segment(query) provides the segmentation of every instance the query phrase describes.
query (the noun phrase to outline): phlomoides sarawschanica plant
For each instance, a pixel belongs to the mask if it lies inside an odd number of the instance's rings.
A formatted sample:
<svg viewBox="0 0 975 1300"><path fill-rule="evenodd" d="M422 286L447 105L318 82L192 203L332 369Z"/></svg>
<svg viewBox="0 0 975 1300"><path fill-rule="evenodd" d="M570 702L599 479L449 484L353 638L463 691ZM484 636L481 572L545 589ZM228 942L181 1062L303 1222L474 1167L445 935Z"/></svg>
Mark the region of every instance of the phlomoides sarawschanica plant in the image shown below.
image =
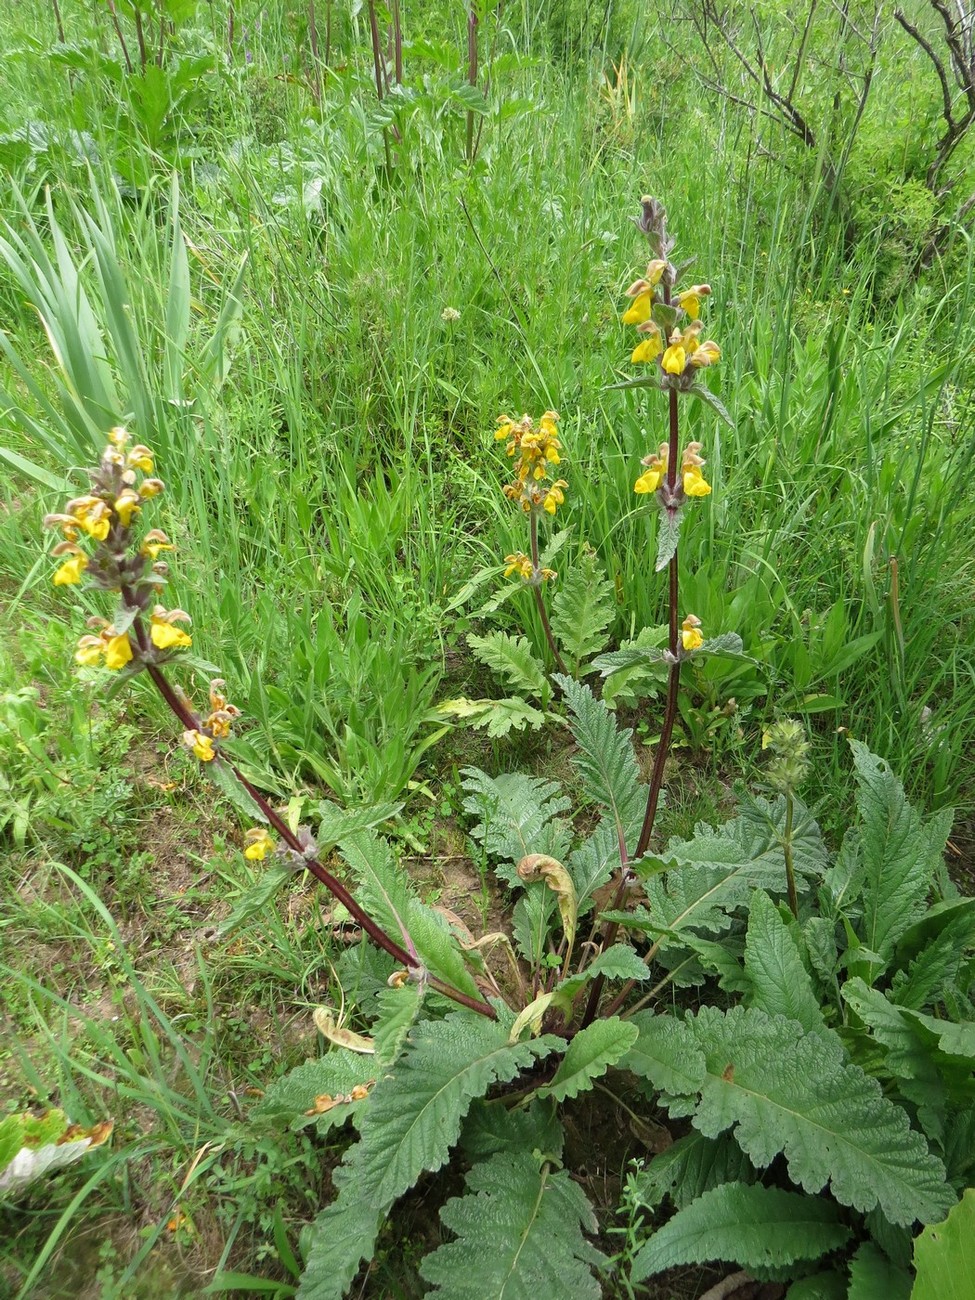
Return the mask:
<svg viewBox="0 0 975 1300"><path fill-rule="evenodd" d="M314 1126L321 1135L348 1122L359 1134L332 1175L337 1194L305 1232L299 1298L345 1296L406 1191L453 1158L465 1187L441 1206L442 1242L419 1266L434 1295L464 1300L491 1296L598 1297L604 1285L626 1288L675 1265L726 1259L755 1277L793 1283L796 1295L846 1295L847 1279L881 1266L893 1287L909 1285L913 1226L943 1220L972 1176L975 1147L971 989L975 901L958 898L941 866L951 816L920 817L885 763L852 741L858 815L835 856L797 792L807 769L806 737L788 721L769 730L771 798L742 797L733 820L661 846L653 841L684 664L698 654L741 654L736 636L707 639L698 619L680 605L680 528L687 509L711 495L699 441L681 442L680 408L690 395L726 412L701 379L721 351L701 334L708 284L679 285L689 263L677 263L662 204L645 198L637 224L651 252L645 273L630 286L623 322L640 333L631 359L646 370L625 385L664 394L667 436L645 458L634 489L658 511L656 571L667 571L667 643L604 654L593 662L606 679L641 656L666 670L666 701L649 780L643 783L630 737L604 703L567 671L544 601L554 575L540 557L538 525L565 501L557 416L502 418L497 431L514 464L506 494L526 518L529 549L506 557L508 572L529 588L557 670L552 690L574 739L572 762L588 814L582 832L558 783L528 775L463 772L472 837L513 904L508 925L478 937L459 919L424 903L375 829L396 807L342 810L323 802L317 834L292 826L234 762L231 732L240 719L221 679L211 680L207 707L199 710L169 676L192 645L188 614L168 602L170 538L142 523L164 491L151 451L120 426L111 430L88 490L46 521L58 531L56 585L88 584L115 597L112 617L92 619L75 655L85 671L148 676L178 721L185 747L253 819L243 853L269 871L226 927L240 924L297 870L311 872L347 910L367 939L338 960L344 1012L321 1006L313 1018L328 1048L271 1085L250 1116L256 1125ZM601 1226L566 1153L563 1108L597 1101L636 1121L670 1115L654 1158L633 1164L623 1201L631 1220L626 1249L613 1259L592 1242ZM674 990L694 988L685 1011Z"/></svg>

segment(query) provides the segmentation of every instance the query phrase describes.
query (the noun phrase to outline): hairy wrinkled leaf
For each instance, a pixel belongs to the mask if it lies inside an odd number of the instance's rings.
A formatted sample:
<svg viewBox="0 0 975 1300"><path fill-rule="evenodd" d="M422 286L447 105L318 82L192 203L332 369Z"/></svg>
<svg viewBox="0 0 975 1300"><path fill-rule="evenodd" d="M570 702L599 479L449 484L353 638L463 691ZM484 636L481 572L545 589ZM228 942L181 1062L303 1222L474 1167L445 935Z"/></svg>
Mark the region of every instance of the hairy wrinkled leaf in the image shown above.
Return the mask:
<svg viewBox="0 0 975 1300"><path fill-rule="evenodd" d="M631 1272L632 1281L641 1281L650 1275L681 1264L702 1263L716 1259L732 1261L746 1268L765 1268L791 1264L798 1260L814 1260L846 1243L852 1233L840 1220L840 1208L823 1199L754 1184L727 1183L707 1191L658 1229L636 1255Z"/></svg>
<svg viewBox="0 0 975 1300"><path fill-rule="evenodd" d="M252 1111L254 1117L288 1122L295 1129L316 1123L320 1133L355 1116L367 1102L367 1096L352 1098L352 1089L360 1087L372 1088L377 1076L377 1064L374 1058L339 1048L328 1051L318 1059L305 1061L280 1078L273 1081ZM316 1112L316 1100L325 1097L350 1099Z"/></svg>
<svg viewBox="0 0 975 1300"><path fill-rule="evenodd" d="M475 1166L466 1177L467 1195L449 1200L441 1212L442 1223L457 1236L421 1262L420 1274L436 1288L431 1294L446 1300L538 1300L542 1297L557 1297L561 1300L598 1300L602 1290L591 1269L603 1263L605 1258L587 1242L582 1232L596 1232L596 1218L583 1192L564 1171L556 1172L527 1152L501 1152Z"/></svg>
<svg viewBox="0 0 975 1300"><path fill-rule="evenodd" d="M473 1099L484 1095L492 1083L509 1081L525 1068L562 1045L562 1040L550 1035L513 1044L508 1041L510 1026L465 1012L455 1012L441 1021L423 1021L411 1032L407 1051L373 1091L367 1122L363 1124L357 1190L362 1199L380 1210L413 1185L421 1172L440 1168L460 1133L461 1125Z"/></svg>
<svg viewBox="0 0 975 1300"><path fill-rule="evenodd" d="M563 577L552 603L551 623L554 634L565 658L575 670L606 643L606 630L615 614L614 588L607 578L594 552L586 546Z"/></svg>
<svg viewBox="0 0 975 1300"><path fill-rule="evenodd" d="M910 1300L970 1300L972 1284L975 1277L975 1189L969 1188L964 1193L961 1201L953 1207L944 1222L926 1227L914 1242L914 1262L918 1277Z"/></svg>
<svg viewBox="0 0 975 1300"><path fill-rule="evenodd" d="M640 1023L640 1038L624 1063L666 1091L662 1100L675 1114L692 1115L695 1128L711 1138L730 1130L752 1162L762 1168L784 1152L793 1181L807 1192L818 1192L828 1183L836 1200L866 1212L878 1205L893 1224L937 1220L954 1200L941 1163L929 1151L922 1135L911 1129L906 1113L882 1094L879 1084L855 1066L825 1051L819 1035L805 1035L795 1021L740 1007L726 1013L707 1007L681 1021L668 1016L654 1016L647 1025ZM677 1095L681 1072L692 1079L703 1069L705 1077L699 1092L683 1085L683 1096Z"/></svg>
<svg viewBox="0 0 975 1300"><path fill-rule="evenodd" d="M667 1196L678 1209L686 1206L710 1189L725 1183L749 1183L755 1180L755 1172L749 1160L730 1136L724 1134L713 1140L695 1132L691 1132L654 1157L646 1167L632 1176L630 1187L635 1203L648 1208L656 1208Z"/></svg>
<svg viewBox="0 0 975 1300"><path fill-rule="evenodd" d="M767 894L760 889L752 894L745 950L745 969L751 988L749 1003L771 1014L779 1014L798 1021L807 1032L826 1033L826 1027L811 980L803 964L796 939Z"/></svg>
<svg viewBox="0 0 975 1300"><path fill-rule="evenodd" d="M552 1097L557 1101L567 1100L592 1086L592 1082L623 1057L639 1036L637 1027L615 1016L605 1019L598 1019L574 1035L551 1083L537 1091L538 1098Z"/></svg>
<svg viewBox="0 0 975 1300"><path fill-rule="evenodd" d="M501 676L515 691L522 692L541 701L545 708L552 693L542 662L532 654L531 645L525 637L513 637L503 632L493 632L483 637L468 634L468 642L476 659Z"/></svg>
<svg viewBox="0 0 975 1300"><path fill-rule="evenodd" d="M471 831L472 838L482 845L488 857L511 866L498 868L506 883L513 886L520 883L515 869L518 862L530 853L545 853L562 861L569 848L569 831L560 814L571 808L571 801L564 796L556 783L518 773L489 776L477 768L463 768L461 774L467 796L462 804L465 812L477 819Z"/></svg>

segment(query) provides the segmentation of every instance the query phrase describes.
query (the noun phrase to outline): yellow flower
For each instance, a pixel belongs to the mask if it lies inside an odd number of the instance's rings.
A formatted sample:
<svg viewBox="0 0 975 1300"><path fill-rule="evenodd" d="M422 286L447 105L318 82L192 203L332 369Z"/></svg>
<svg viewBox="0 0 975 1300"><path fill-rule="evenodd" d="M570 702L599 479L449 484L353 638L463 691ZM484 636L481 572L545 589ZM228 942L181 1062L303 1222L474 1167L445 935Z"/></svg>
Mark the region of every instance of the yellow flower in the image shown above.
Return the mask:
<svg viewBox="0 0 975 1300"><path fill-rule="evenodd" d="M124 449L129 437L127 430L121 426L114 426L108 433L107 437L112 447L120 450Z"/></svg>
<svg viewBox="0 0 975 1300"><path fill-rule="evenodd" d="M162 550L175 550L165 533L157 529L153 529L145 535L140 553L155 561Z"/></svg>
<svg viewBox="0 0 975 1300"><path fill-rule="evenodd" d="M669 345L662 357L661 365L665 372L674 375L682 375L686 366L686 354L683 346L678 343Z"/></svg>
<svg viewBox="0 0 975 1300"><path fill-rule="evenodd" d="M66 507L69 514L83 531L95 540L102 541L106 539L110 528L111 513L106 503L97 497L89 495L72 500Z"/></svg>
<svg viewBox="0 0 975 1300"><path fill-rule="evenodd" d="M195 729L183 732L183 744L203 763L214 761L216 756L212 738Z"/></svg>
<svg viewBox="0 0 975 1300"><path fill-rule="evenodd" d="M103 645L100 638L90 635L86 635L79 640L75 656L76 662L82 666L93 667L100 663L103 652Z"/></svg>
<svg viewBox="0 0 975 1300"><path fill-rule="evenodd" d="M700 314L701 298L708 296L712 293L709 285L703 284L694 286L678 294L676 300L678 305L683 308L691 320L697 320Z"/></svg>
<svg viewBox="0 0 975 1300"><path fill-rule="evenodd" d="M651 291L647 290L636 294L630 306L623 314L621 318L623 324L630 324L637 325L649 321L653 303L653 295Z"/></svg>
<svg viewBox="0 0 975 1300"><path fill-rule="evenodd" d="M146 474L152 474L154 467L154 463L151 450L146 446L139 444L131 449L126 456L126 463L128 467L140 470Z"/></svg>
<svg viewBox="0 0 975 1300"><path fill-rule="evenodd" d="M260 861L275 849L275 842L264 828L254 828L246 832L247 843L244 852L245 859Z"/></svg>
<svg viewBox="0 0 975 1300"><path fill-rule="evenodd" d="M167 611L158 604L152 613L150 623L150 635L153 645L162 650L192 646L192 638L188 633L174 626L176 621L189 621L189 616L182 610Z"/></svg>
<svg viewBox="0 0 975 1300"><path fill-rule="evenodd" d="M689 615L682 621L682 644L685 651L692 651L702 647L704 640L701 630L701 621L693 615Z"/></svg>
<svg viewBox="0 0 975 1300"><path fill-rule="evenodd" d="M656 492L663 482L667 473L669 452L668 443L661 443L657 452L644 457L641 462L646 468L635 484L634 491L639 494L646 494Z"/></svg>
<svg viewBox="0 0 975 1300"><path fill-rule="evenodd" d="M543 508L545 512L554 516L556 512L557 506L563 504L564 500L564 494L562 489L568 486L566 480L558 480L551 485L543 501Z"/></svg>
<svg viewBox="0 0 975 1300"><path fill-rule="evenodd" d="M702 497L710 494L712 490L709 484L705 481L699 468L695 467L683 468L682 477L682 484L685 495L692 497Z"/></svg>
<svg viewBox="0 0 975 1300"><path fill-rule="evenodd" d="M711 494L711 487L704 479L701 471L706 462L699 455L701 444L696 441L691 441L685 448L682 459L682 485L685 495L693 497L701 497Z"/></svg>
<svg viewBox="0 0 975 1300"><path fill-rule="evenodd" d="M104 634L104 658L106 668L115 671L119 670L133 660L133 651L127 634L113 634L113 628L107 628Z"/></svg>
<svg viewBox="0 0 975 1300"><path fill-rule="evenodd" d="M640 327L640 332L646 336L643 341L636 346L631 355L631 363L648 363L654 361L660 354L663 349L663 345L659 326L655 322L649 321Z"/></svg>
<svg viewBox="0 0 975 1300"><path fill-rule="evenodd" d="M689 357L690 365L696 368L705 368L715 363L720 359L721 353L719 347L715 342L708 340L701 344Z"/></svg>
<svg viewBox="0 0 975 1300"><path fill-rule="evenodd" d="M504 556L506 566L503 577L507 578L516 573L527 582L533 575L534 568L530 557L523 553L519 552Z"/></svg>
<svg viewBox="0 0 975 1300"><path fill-rule="evenodd" d="M140 486L139 491L139 496L144 499L152 498L162 493L164 489L164 483L159 478L146 478Z"/></svg>
<svg viewBox="0 0 975 1300"><path fill-rule="evenodd" d="M124 528L128 528L131 524L133 515L141 509L139 495L130 488L124 488L114 503L114 510Z"/></svg>
<svg viewBox="0 0 975 1300"><path fill-rule="evenodd" d="M166 622L152 618L150 634L153 645L162 650L177 648L188 647L192 645L192 638L188 633Z"/></svg>
<svg viewBox="0 0 975 1300"><path fill-rule="evenodd" d="M88 565L88 557L83 553L78 551L69 556L54 573L52 581L54 585L73 585L80 582L82 574Z"/></svg>

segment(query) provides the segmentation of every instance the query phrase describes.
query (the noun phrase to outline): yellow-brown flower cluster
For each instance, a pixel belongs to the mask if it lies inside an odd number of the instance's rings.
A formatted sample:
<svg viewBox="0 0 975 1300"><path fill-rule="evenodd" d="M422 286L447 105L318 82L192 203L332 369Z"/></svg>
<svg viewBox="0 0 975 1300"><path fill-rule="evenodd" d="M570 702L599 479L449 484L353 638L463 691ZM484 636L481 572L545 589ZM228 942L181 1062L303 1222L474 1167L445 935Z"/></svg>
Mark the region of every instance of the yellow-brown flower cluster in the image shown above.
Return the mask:
<svg viewBox="0 0 975 1300"><path fill-rule="evenodd" d="M681 493L685 497L701 497L711 494L711 488L704 478L701 470L706 463L700 456L701 444L693 441L688 444L683 453L679 483L674 485L678 501L670 504L679 504ZM655 493L663 487L667 479L669 452L668 444L662 443L656 453L651 453L641 461L645 469L636 482L634 489L637 494Z"/></svg>
<svg viewBox="0 0 975 1300"><path fill-rule="evenodd" d="M159 662L171 651L191 646L191 635L176 624L189 622L189 615L181 609L168 610L156 601L168 568L159 558L160 552L175 549L161 529L150 530L138 546L130 534L145 502L163 493L164 483L153 475L154 463L150 449L142 444L133 444L129 432L120 426L110 430L98 466L90 471L91 491L67 502L64 512L46 516L45 526L58 528L64 537L52 553L62 561L51 579L56 586L76 585L86 579L93 587L119 593L122 602L114 623L96 619L89 625L98 631L80 639L75 658L83 666L97 666L117 671L133 663ZM148 630L141 620L148 615Z"/></svg>
<svg viewBox="0 0 975 1300"><path fill-rule="evenodd" d="M536 569L531 557L522 552L518 552L504 556L505 566L504 575L505 579L516 573L525 582L533 584L540 584L557 577L557 572L549 568L540 566Z"/></svg>
<svg viewBox="0 0 975 1300"><path fill-rule="evenodd" d="M505 415L499 417L495 437L497 441L507 440L507 453L514 461L515 480L503 488L504 495L520 506L525 513L544 511L552 516L564 501L564 490L568 485L564 479L552 478L551 467L559 465L561 446L557 430L558 414L553 411L546 411L536 424L527 413L517 421Z"/></svg>
<svg viewBox="0 0 975 1300"><path fill-rule="evenodd" d="M210 712L205 721L199 720L197 726L184 730L182 738L183 744L202 762L207 763L213 761L218 754L213 742L228 738L231 733L233 722L240 717L240 710L228 702L223 692L226 683L221 679L215 679L210 683L209 694Z"/></svg>
<svg viewBox="0 0 975 1300"><path fill-rule="evenodd" d="M708 284L696 284L671 296L660 292L661 283L665 289L673 282L675 271L669 262L659 258L650 262L645 276L633 282L625 292L632 302L621 318L623 323L635 325L643 337L632 352L631 361L636 364L656 364L660 370L662 386L685 389L691 386L698 370L716 363L721 355L717 344L710 340L701 342L699 338L702 328L700 317L702 300L712 293ZM681 319L689 322L681 327Z"/></svg>

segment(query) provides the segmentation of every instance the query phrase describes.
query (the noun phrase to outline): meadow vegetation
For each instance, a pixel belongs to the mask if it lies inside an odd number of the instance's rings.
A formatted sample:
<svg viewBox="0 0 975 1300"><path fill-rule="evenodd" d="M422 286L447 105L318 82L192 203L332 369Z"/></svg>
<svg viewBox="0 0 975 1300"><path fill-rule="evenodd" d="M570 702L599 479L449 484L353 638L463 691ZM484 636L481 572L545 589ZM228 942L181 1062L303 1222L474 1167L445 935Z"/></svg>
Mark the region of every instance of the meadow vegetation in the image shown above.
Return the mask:
<svg viewBox="0 0 975 1300"><path fill-rule="evenodd" d="M967 489L975 456L972 34L949 5L754 6L550 0L492 5L33 0L0 13L7 90L0 108L0 957L5 992L0 1020L0 1291L19 1298L221 1295L745 1297L949 1300L975 1226L975 832L975 532ZM19 1151L58 1152L46 1177L3 1182Z"/></svg>

